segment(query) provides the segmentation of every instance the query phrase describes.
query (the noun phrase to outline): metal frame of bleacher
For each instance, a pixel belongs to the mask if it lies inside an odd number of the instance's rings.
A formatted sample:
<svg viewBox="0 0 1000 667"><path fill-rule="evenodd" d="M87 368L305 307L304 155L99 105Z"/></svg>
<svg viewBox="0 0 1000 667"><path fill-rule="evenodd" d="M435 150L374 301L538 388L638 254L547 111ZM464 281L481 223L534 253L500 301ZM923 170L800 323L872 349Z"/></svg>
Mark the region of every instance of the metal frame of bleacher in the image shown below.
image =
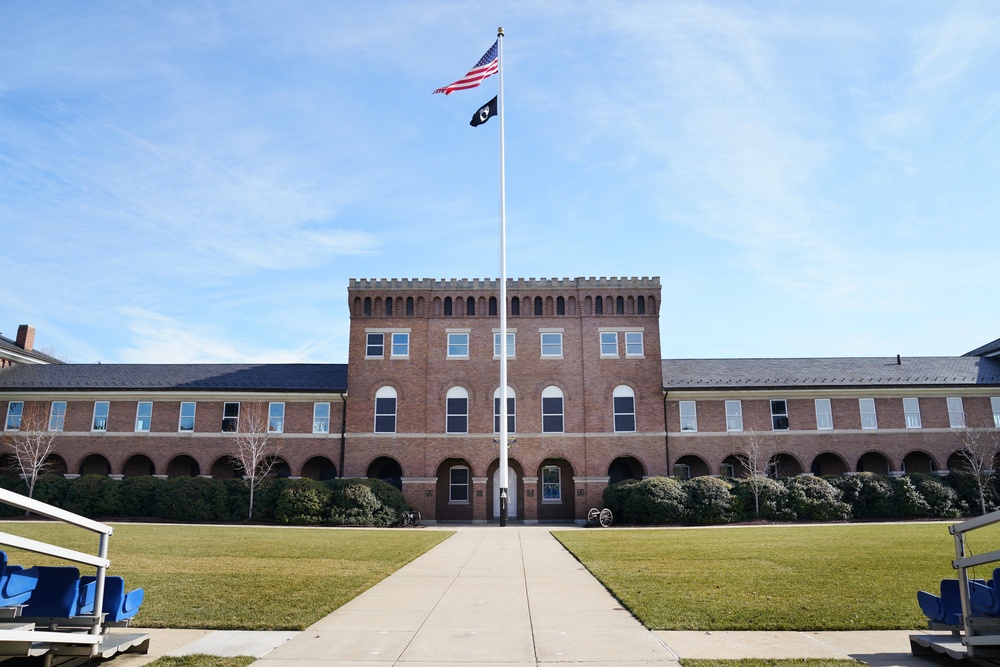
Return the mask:
<svg viewBox="0 0 1000 667"><path fill-rule="evenodd" d="M917 655L941 654L957 659L966 659L979 664L996 666L1000 661L1000 617L975 615L972 610L968 570L973 567L1000 562L1000 550L992 551L977 555L970 555L966 543L966 535L973 530L1000 523L1000 510L950 526L949 531L954 537L956 558L952 562L953 568L957 570L961 603L961 623L956 626L929 623L929 630L950 630L952 635L910 635L912 654Z"/></svg>
<svg viewBox="0 0 1000 667"><path fill-rule="evenodd" d="M96 574L93 613L68 619L38 619L18 618L20 610L14 610L0 621L0 661L21 657L41 657L45 667L80 665L95 659L106 659L122 653L148 653L149 635L140 633L111 633L110 626L120 627L121 623L107 623L103 614L106 570L110 565L108 554L109 539L113 532L112 527L4 489L0 489L0 502L52 519L99 534L98 554L93 555L6 533L0 531L0 544L96 568Z"/></svg>

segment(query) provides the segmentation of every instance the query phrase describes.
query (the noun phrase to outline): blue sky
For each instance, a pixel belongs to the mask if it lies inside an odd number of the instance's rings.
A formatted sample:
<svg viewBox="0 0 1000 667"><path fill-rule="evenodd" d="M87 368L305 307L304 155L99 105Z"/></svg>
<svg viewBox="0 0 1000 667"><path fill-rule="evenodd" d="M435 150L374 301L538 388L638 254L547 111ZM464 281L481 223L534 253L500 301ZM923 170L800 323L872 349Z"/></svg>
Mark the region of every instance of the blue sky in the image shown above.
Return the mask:
<svg viewBox="0 0 1000 667"><path fill-rule="evenodd" d="M496 76L472 91L430 95L468 71L504 26L507 180L508 273L511 277L660 276L663 282L662 355L668 358L957 355L1000 336L996 243L1000 149L1000 4L993 2L501 2L0 2L0 332L11 338L21 322L37 326L36 345L75 362L346 362L350 277L497 277L498 123L470 128L471 114L497 92Z"/></svg>

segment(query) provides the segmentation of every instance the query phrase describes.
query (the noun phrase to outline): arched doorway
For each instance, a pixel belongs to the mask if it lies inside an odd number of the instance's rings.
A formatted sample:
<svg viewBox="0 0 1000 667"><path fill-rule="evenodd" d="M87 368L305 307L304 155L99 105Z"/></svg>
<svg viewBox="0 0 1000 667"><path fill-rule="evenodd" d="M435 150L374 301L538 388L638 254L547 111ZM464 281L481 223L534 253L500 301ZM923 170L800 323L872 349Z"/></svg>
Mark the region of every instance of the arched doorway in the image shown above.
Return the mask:
<svg viewBox="0 0 1000 667"><path fill-rule="evenodd" d="M515 519L518 517L519 507L519 485L517 472L509 465L508 470L508 519ZM494 473L492 479L493 492L492 497L492 505L493 511L491 516L495 519L500 519L501 510L500 493L500 472L499 467Z"/></svg>
<svg viewBox="0 0 1000 667"><path fill-rule="evenodd" d="M13 454L5 453L0 455L0 476L1 476L13 479L20 479L20 467L16 458Z"/></svg>
<svg viewBox="0 0 1000 667"><path fill-rule="evenodd" d="M144 455L138 454L132 456L125 461L122 470L123 477L130 477L149 476L154 474L155 468L151 459Z"/></svg>
<svg viewBox="0 0 1000 667"><path fill-rule="evenodd" d="M108 460L103 455L97 454L91 454L83 459L78 470L80 475L107 475L111 474L111 466Z"/></svg>
<svg viewBox="0 0 1000 667"><path fill-rule="evenodd" d="M968 458L960 451L954 451L949 457L946 464L949 471L954 471L971 472L971 467Z"/></svg>
<svg viewBox="0 0 1000 667"><path fill-rule="evenodd" d="M816 457L813 461L811 467L811 472L816 476L827 476L842 475L850 470L845 460L837 454L830 452L824 452Z"/></svg>
<svg viewBox="0 0 1000 667"><path fill-rule="evenodd" d="M642 480L645 474L645 470L641 462L636 458L629 456L621 456L612 461L608 469L609 485L626 480Z"/></svg>
<svg viewBox="0 0 1000 667"><path fill-rule="evenodd" d="M311 458L304 463L302 470L302 477L320 481L324 481L336 478L337 474L336 467L331 460L323 456L317 456Z"/></svg>
<svg viewBox="0 0 1000 667"><path fill-rule="evenodd" d="M468 522L473 520L473 491L472 468L467 460L458 457L445 459L437 468L436 499L436 521L457 521Z"/></svg>
<svg viewBox="0 0 1000 667"><path fill-rule="evenodd" d="M904 458L902 464L904 472L909 474L918 473L922 473L927 474L935 472L937 468L935 461L927 453L920 451L914 451L907 454Z"/></svg>
<svg viewBox="0 0 1000 667"><path fill-rule="evenodd" d="M801 465L795 457L787 453L779 453L772 457L769 463L769 468L772 472L772 476L776 478L782 478L793 477L802 474L803 470Z"/></svg>
<svg viewBox="0 0 1000 667"><path fill-rule="evenodd" d="M223 456L216 460L211 467L211 477L218 479L224 479L243 478L243 473L242 468L237 465L236 460L229 456Z"/></svg>
<svg viewBox="0 0 1000 667"><path fill-rule="evenodd" d="M711 474L708 464L700 457L695 455L686 455L679 458L674 465L674 477L681 479L688 479L700 476L706 476Z"/></svg>
<svg viewBox="0 0 1000 667"><path fill-rule="evenodd" d="M192 457L188 455L178 455L169 461L166 473L169 477L193 477L200 475L200 468L196 460Z"/></svg>
<svg viewBox="0 0 1000 667"><path fill-rule="evenodd" d="M51 454L46 458L44 474L64 475L68 472L68 468L64 459L60 456L56 454Z"/></svg>
<svg viewBox="0 0 1000 667"><path fill-rule="evenodd" d="M884 475L888 475L891 469L891 465L887 457L879 452L870 451L862 455L858 461L857 468L857 472L869 472Z"/></svg>
<svg viewBox="0 0 1000 667"><path fill-rule="evenodd" d="M574 473L572 466L567 460L559 458L550 458L543 461L537 471L538 480L537 499L538 508L537 514L539 521L561 521L572 520L576 518Z"/></svg>
<svg viewBox="0 0 1000 667"><path fill-rule="evenodd" d="M287 478L291 476L291 472L289 464L280 456L272 456L263 461L260 469L269 471L267 477L276 478Z"/></svg>
<svg viewBox="0 0 1000 667"><path fill-rule="evenodd" d="M379 457L370 464L366 475L368 478L379 479L402 491L402 478L403 474L400 464L394 459L390 457Z"/></svg>

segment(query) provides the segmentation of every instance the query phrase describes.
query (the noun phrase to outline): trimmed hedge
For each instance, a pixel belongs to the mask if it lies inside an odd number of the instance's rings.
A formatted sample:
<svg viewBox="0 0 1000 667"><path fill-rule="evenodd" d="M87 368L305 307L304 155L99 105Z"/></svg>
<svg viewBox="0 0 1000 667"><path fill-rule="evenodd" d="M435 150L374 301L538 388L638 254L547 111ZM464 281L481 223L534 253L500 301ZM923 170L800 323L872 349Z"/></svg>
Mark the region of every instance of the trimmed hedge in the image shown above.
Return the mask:
<svg viewBox="0 0 1000 667"><path fill-rule="evenodd" d="M72 479L56 476L43 476L36 482L34 498L85 516L95 518L130 518L188 523L238 523L246 520L250 492L242 480L193 477L160 478L145 476L115 480L107 476L87 475ZM397 523L401 512L409 508L400 490L383 481L371 479L339 479L321 482L309 479L266 479L259 485L254 500L254 522L296 525L329 525L390 526ZM0 476L0 487L26 495L27 488L23 481ZM0 503L0 517L23 516L23 511Z"/></svg>

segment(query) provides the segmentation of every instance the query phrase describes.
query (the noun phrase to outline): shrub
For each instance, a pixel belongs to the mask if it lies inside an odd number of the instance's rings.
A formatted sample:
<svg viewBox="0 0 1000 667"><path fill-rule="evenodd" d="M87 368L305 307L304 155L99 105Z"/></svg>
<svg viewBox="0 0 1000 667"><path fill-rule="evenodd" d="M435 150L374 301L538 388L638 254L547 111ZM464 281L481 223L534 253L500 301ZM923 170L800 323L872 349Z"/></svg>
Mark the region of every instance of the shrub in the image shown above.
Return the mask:
<svg viewBox="0 0 1000 667"><path fill-rule="evenodd" d="M326 483L331 491L329 522L338 525L392 526L398 523L400 512L408 508L401 492L382 480L362 479L351 479L349 480L333 480Z"/></svg>
<svg viewBox="0 0 1000 667"><path fill-rule="evenodd" d="M324 523L329 515L332 491L328 486L313 480L303 479L294 481L283 489L278 499L275 510L275 520L279 523L298 525L316 525Z"/></svg>
<svg viewBox="0 0 1000 667"><path fill-rule="evenodd" d="M841 492L841 500L851 506L851 515L854 519L869 520L897 518L900 514L894 486L889 478L869 472L864 472L854 475L830 478L826 480Z"/></svg>
<svg viewBox="0 0 1000 667"><path fill-rule="evenodd" d="M726 482L715 477L700 476L683 482L682 487L686 495L685 502L685 514L687 522L700 525L710 525L727 523L732 521L734 517L734 501L730 485Z"/></svg>
<svg viewBox="0 0 1000 667"><path fill-rule="evenodd" d="M975 473L963 471L952 471L942 479L950 487L955 490L958 498L958 509L964 515L982 515L979 492ZM996 491L992 484L984 484L984 495L987 513L996 510L1000 504Z"/></svg>
<svg viewBox="0 0 1000 667"><path fill-rule="evenodd" d="M64 509L90 518L103 517L116 517L122 515L121 494L121 485L118 481L104 475L84 475L72 481L67 490L65 500Z"/></svg>
<svg viewBox="0 0 1000 667"><path fill-rule="evenodd" d="M788 479L785 483L788 490L788 508L794 512L798 520L827 521L846 520L851 516L851 506L840 500L841 493L824 479L812 476L799 476Z"/></svg>
<svg viewBox="0 0 1000 667"><path fill-rule="evenodd" d="M36 483L33 497L38 500L60 508L65 508L67 494L72 481L60 475L49 474L41 476Z"/></svg>
<svg viewBox="0 0 1000 667"><path fill-rule="evenodd" d="M155 506L156 515L164 519L181 522L205 522L219 520L214 512L213 500L218 481L199 477L177 477L165 480L166 483L159 487Z"/></svg>
<svg viewBox="0 0 1000 667"><path fill-rule="evenodd" d="M376 479L362 479L354 481L363 483L369 487L379 502L385 509L387 518L391 516L391 521L387 525L392 525L396 523L401 513L409 509L409 507L401 490L390 484L382 480Z"/></svg>
<svg viewBox="0 0 1000 667"><path fill-rule="evenodd" d="M905 477L912 483L915 490L922 496L928 507L926 516L936 518L958 518L961 514L959 509L960 501L955 490L942 482L941 478L935 476L922 474L913 474Z"/></svg>
<svg viewBox="0 0 1000 667"><path fill-rule="evenodd" d="M795 520L795 513L787 507L788 490L784 485L774 479L763 477L751 478L747 477L732 480L734 497L737 508L743 518L748 520L761 519L776 521ZM758 486L758 496L755 504L754 487L755 482ZM758 502L760 511L758 517L757 510Z"/></svg>
<svg viewBox="0 0 1000 667"><path fill-rule="evenodd" d="M685 519L685 501L686 495L680 483L672 478L660 477L652 477L640 481L626 498L623 510L623 522L635 524L653 524L682 523Z"/></svg>
<svg viewBox="0 0 1000 667"><path fill-rule="evenodd" d="M911 479L907 477L892 478L895 494L895 501L898 518L921 517L931 517L930 505L913 483Z"/></svg>
<svg viewBox="0 0 1000 667"><path fill-rule="evenodd" d="M159 488L166 483L163 479L150 476L125 477L121 482L121 509L123 517L153 517L155 510Z"/></svg>
<svg viewBox="0 0 1000 667"><path fill-rule="evenodd" d="M627 479L607 486L602 494L604 507L610 509L615 517L619 517L621 522L624 522L626 501L639 485L641 480Z"/></svg>

